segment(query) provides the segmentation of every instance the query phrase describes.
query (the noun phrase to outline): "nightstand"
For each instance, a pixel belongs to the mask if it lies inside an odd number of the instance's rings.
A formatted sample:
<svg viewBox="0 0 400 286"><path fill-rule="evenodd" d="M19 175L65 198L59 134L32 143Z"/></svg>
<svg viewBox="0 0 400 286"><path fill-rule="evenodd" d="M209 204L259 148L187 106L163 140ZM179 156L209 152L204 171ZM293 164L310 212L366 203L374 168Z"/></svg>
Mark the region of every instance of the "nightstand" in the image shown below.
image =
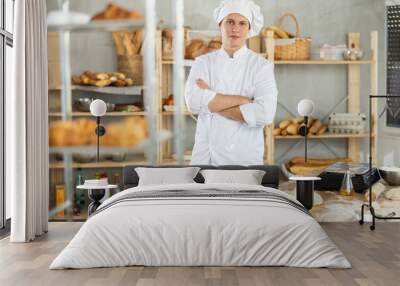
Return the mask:
<svg viewBox="0 0 400 286"><path fill-rule="evenodd" d="M321 178L319 177L307 177L293 176L295 177L290 177L289 180L296 181L296 198L299 202L303 204L303 206L309 210L313 207L314 184L314 181L321 180Z"/></svg>
<svg viewBox="0 0 400 286"><path fill-rule="evenodd" d="M100 200L103 198L107 190L113 189L119 187L116 185L96 186L80 185L76 187L78 188L76 189L84 189L88 191L88 196L91 201L91 202L88 207L88 215L90 216L101 204Z"/></svg>

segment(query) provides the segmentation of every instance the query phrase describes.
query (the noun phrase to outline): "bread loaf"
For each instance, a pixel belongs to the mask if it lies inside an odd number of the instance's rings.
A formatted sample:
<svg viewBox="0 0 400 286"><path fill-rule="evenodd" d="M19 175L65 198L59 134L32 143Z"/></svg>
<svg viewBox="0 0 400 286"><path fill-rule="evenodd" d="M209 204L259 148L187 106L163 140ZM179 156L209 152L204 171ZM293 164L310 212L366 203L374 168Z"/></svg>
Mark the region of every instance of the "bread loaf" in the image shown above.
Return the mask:
<svg viewBox="0 0 400 286"><path fill-rule="evenodd" d="M304 121L304 117L297 117L292 119L292 123L298 124L302 124Z"/></svg>
<svg viewBox="0 0 400 286"><path fill-rule="evenodd" d="M315 120L314 118L310 116L308 119L307 128L310 128L313 124Z"/></svg>
<svg viewBox="0 0 400 286"><path fill-rule="evenodd" d="M297 124L291 123L293 124L288 125L286 129L288 134L291 135L297 135L298 133L299 125Z"/></svg>
<svg viewBox="0 0 400 286"><path fill-rule="evenodd" d="M281 122L280 121L279 128L281 128L283 130L287 128L291 123L291 120L285 120Z"/></svg>
<svg viewBox="0 0 400 286"><path fill-rule="evenodd" d="M140 12L136 11L130 11L123 8L115 4L111 3L106 7L106 9L94 15L91 20L109 20L126 19L139 20L144 18L142 14Z"/></svg>
<svg viewBox="0 0 400 286"><path fill-rule="evenodd" d="M315 134L322 126L322 123L320 119L316 119L313 123L309 130L310 135L311 134Z"/></svg>
<svg viewBox="0 0 400 286"><path fill-rule="evenodd" d="M328 126L327 125L323 125L316 133L316 135L321 135L325 133L328 128Z"/></svg>
<svg viewBox="0 0 400 286"><path fill-rule="evenodd" d="M193 59L203 54L208 52L208 48L207 45L204 40L200 39L192 39L188 46L185 49L185 57L188 59Z"/></svg>
<svg viewBox="0 0 400 286"><path fill-rule="evenodd" d="M273 135L276 136L280 135L281 133L281 128L275 128L273 131Z"/></svg>
<svg viewBox="0 0 400 286"><path fill-rule="evenodd" d="M301 165L294 165L289 168L290 172L296 175L300 175L304 176L313 174L317 174L321 172L327 166L319 166Z"/></svg>
<svg viewBox="0 0 400 286"><path fill-rule="evenodd" d="M222 46L222 41L220 36L212 38L208 45L208 48L210 51L220 49Z"/></svg>
<svg viewBox="0 0 400 286"><path fill-rule="evenodd" d="M346 158L323 159L318 159L308 158L307 160L307 164L320 165L329 165L340 161L345 162L351 162L351 158L349 158L345 157ZM293 165L294 164L305 164L305 162L304 157L293 157L289 162L289 164Z"/></svg>

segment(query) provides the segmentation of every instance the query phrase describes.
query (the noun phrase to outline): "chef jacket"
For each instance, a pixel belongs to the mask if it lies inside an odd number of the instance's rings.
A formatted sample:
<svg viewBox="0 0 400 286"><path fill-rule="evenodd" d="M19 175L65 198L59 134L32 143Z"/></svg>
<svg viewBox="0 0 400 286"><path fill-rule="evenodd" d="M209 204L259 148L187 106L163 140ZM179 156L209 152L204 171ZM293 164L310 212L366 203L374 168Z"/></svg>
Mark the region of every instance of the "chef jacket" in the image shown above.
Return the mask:
<svg viewBox="0 0 400 286"><path fill-rule="evenodd" d="M193 113L198 115L195 137L195 142L192 153L191 164L222 165L232 164L239 165L263 164L264 148L264 138L263 129L265 125L272 122L275 115L277 103L277 89L274 74L274 64L245 46L235 52L232 59L223 48L196 58L191 69L185 88L185 98L188 109ZM252 102L239 106L244 122L240 122L229 119L216 112L210 112L208 105L217 93L228 95L237 95L246 96L254 100ZM209 89L200 89L195 82L198 78L208 83Z"/></svg>

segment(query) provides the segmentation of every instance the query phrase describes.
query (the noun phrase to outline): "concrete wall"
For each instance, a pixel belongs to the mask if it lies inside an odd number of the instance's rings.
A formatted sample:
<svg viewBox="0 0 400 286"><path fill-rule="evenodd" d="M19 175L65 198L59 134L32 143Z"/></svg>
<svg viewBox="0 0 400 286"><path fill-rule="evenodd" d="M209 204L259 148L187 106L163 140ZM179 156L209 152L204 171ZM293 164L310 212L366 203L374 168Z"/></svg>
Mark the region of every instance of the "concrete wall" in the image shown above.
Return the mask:
<svg viewBox="0 0 400 286"><path fill-rule="evenodd" d="M361 32L361 47L366 53L366 57L370 57L370 33L373 29L379 32L379 93L385 93L384 23L385 17L385 1L371 0L338 0L334 1L318 0L300 0L296 1L282 0L255 0L261 7L265 20L265 25L273 25L279 16L286 12L291 12L296 15L300 24L302 35L311 36L313 40L313 48L322 43L340 44L346 42L346 33L351 32ZM279 91L279 101L295 113L298 100L305 98L310 98L314 100L317 107L315 116L322 117L329 111L332 106L347 94L347 71L346 66L283 66L276 66L276 75ZM87 34L73 35L72 55L74 72L79 72L88 68L98 70L115 68L114 47L109 34ZM218 4L219 0L195 1L185 1L185 24L190 26L194 29L218 29L211 17L213 10ZM71 9L93 14L102 9L109 2L105 0L87 0L85 1L71 1ZM367 113L367 98L370 88L369 66L362 66L361 81L362 111ZM381 160L391 152L399 141L396 135L386 139L383 133L380 142L379 156ZM157 5L157 15L166 23L172 23L171 0L163 1L158 0ZM325 147L315 141L311 145L310 152L313 157L325 157L330 156ZM325 142L339 154L344 156L346 151L346 140L330 140ZM137 9L144 12L145 1L118 0L113 1L131 9ZM285 153L292 143L277 141L277 157ZM277 120L282 119L288 115L280 108L277 114ZM302 149L300 144L289 156L302 154ZM54 9L56 5L55 0L48 0L48 9ZM394 159L399 163L400 152L395 150ZM188 132L187 137L193 139L193 125ZM345 111L345 106L341 106L335 111ZM362 158L366 160L366 154L362 153ZM288 28L294 27L287 21ZM362 146L366 147L365 141Z"/></svg>

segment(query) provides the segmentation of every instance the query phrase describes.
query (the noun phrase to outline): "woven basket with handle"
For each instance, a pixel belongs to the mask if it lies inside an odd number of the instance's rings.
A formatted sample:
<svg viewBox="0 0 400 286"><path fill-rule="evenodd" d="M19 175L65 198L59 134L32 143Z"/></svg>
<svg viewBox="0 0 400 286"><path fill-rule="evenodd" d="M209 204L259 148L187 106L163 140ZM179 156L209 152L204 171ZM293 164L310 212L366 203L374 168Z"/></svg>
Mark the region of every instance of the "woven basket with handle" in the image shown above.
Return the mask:
<svg viewBox="0 0 400 286"><path fill-rule="evenodd" d="M290 39L275 39L275 60L310 60L310 53L311 37L300 37L300 27L296 17L291 13L286 13L281 16L278 20L278 27L282 28L283 23L284 19L288 17L292 19L296 26L296 30L295 37Z"/></svg>

